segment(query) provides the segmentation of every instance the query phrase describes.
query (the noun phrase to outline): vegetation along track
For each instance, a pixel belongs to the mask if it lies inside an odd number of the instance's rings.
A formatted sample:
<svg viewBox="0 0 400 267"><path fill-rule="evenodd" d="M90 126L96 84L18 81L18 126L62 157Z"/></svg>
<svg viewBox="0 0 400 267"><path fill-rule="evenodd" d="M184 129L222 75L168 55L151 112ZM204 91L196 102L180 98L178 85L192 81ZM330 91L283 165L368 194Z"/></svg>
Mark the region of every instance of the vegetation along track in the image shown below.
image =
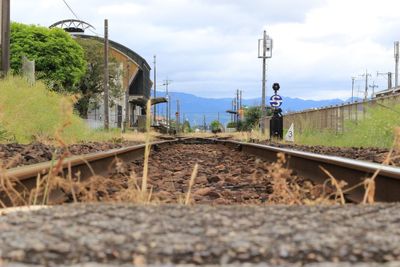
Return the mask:
<svg viewBox="0 0 400 267"><path fill-rule="evenodd" d="M322 188L314 185L324 183L329 177L323 168L339 181L343 180L351 187L376 174L376 183L375 200L385 202L400 201L400 168L343 158L321 155L262 145L222 140L192 138L157 142L152 143L152 150L149 161L149 184L155 197L161 201L183 201L185 194L188 190L188 184L195 162L200 165L197 177L193 186L191 200L197 203L228 204L240 203L251 204L260 204L283 196L274 194L274 186L279 187L279 178L289 179L293 190L298 190L299 197L293 202L302 198L319 198ZM132 175L140 185L143 166L144 145L133 146L64 159L62 162L48 162L10 169L2 173L2 179L11 179L19 191L23 188L30 190L37 186L38 178L48 175L59 176L83 181L99 175L113 181L105 191L113 193L127 186ZM361 202L365 193L364 187L360 186L346 193L346 197L355 202ZM71 201L71 195L62 190L53 190L49 197L54 202ZM7 204L7 195L3 189L1 200ZM306 187L307 190L299 191L300 187Z"/></svg>

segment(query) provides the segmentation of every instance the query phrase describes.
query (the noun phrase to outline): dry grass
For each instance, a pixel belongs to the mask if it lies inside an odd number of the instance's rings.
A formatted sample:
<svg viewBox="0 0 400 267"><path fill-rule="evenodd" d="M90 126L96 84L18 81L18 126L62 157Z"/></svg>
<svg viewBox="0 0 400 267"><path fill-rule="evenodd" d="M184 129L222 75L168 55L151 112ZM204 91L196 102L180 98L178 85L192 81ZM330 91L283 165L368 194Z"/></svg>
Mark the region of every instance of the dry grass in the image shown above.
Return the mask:
<svg viewBox="0 0 400 267"><path fill-rule="evenodd" d="M188 191L186 195L185 203L183 204L188 205L190 204L191 191L193 186L195 182L195 178L197 177L198 169L198 164L196 163L195 165L189 182Z"/></svg>

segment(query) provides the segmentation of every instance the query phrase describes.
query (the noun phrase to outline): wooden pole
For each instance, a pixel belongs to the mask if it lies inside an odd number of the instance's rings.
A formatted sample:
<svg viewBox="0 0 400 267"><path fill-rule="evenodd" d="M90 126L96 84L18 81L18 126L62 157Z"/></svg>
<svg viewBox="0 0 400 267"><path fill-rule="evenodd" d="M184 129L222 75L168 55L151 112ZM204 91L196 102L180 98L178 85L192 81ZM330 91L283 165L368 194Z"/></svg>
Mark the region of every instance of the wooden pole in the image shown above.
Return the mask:
<svg viewBox="0 0 400 267"><path fill-rule="evenodd" d="M10 0L0 0L1 1L0 12L0 44L1 42L0 50L1 54L0 61L1 59L0 72L0 77L2 73L3 74L5 75L9 72L10 66Z"/></svg>

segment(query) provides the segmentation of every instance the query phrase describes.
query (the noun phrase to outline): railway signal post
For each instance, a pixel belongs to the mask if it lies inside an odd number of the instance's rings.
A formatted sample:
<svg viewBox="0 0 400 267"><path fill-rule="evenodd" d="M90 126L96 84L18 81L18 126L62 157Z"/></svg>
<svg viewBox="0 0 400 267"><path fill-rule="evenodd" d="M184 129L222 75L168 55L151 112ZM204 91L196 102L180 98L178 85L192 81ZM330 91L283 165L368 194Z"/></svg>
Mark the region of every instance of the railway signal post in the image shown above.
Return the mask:
<svg viewBox="0 0 400 267"><path fill-rule="evenodd" d="M272 57L272 39L267 35L266 31L264 31L263 38L258 40L258 58L262 58L263 59L262 90L262 102L261 107L262 111L261 128L262 134L265 134L265 126L266 106L265 102L266 94L266 67L267 69L266 63L266 59Z"/></svg>
<svg viewBox="0 0 400 267"><path fill-rule="evenodd" d="M283 139L283 122L282 109L280 108L283 102L283 100L281 96L276 93L279 91L280 87L279 83L274 83L273 86L274 94L270 99L270 104L273 111L273 115L270 121L270 137L271 139L275 138L279 139Z"/></svg>

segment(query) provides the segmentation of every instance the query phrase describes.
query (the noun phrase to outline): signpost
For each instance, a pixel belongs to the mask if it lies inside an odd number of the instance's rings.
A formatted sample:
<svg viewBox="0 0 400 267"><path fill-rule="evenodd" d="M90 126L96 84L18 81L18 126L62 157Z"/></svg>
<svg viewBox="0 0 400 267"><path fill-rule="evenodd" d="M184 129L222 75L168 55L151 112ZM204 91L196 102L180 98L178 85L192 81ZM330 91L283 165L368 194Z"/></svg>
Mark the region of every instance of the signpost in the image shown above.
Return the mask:
<svg viewBox="0 0 400 267"><path fill-rule="evenodd" d="M292 142L294 142L294 123L292 123L285 137L285 141Z"/></svg>

